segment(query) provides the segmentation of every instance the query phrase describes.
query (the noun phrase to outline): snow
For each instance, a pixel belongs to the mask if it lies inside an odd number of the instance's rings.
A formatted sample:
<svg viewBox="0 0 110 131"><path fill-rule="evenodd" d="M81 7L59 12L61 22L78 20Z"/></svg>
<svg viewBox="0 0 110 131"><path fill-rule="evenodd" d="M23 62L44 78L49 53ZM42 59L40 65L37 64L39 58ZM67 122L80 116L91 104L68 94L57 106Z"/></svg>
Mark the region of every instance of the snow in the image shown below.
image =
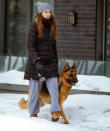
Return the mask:
<svg viewBox="0 0 110 131"><path fill-rule="evenodd" d="M63 124L63 120L62 116L58 122L51 122L50 105L48 105L48 104L41 108L37 118L30 118L29 115L29 111L27 110L21 110L18 105L19 100L23 97L27 100L27 95L25 94L17 94L5 93L1 93L0 96L0 131L24 131L24 130L28 131L32 130L33 131L62 131L93 131L110 131L110 96L102 95L97 95L83 94L77 95L79 94L73 95L69 95L68 99L63 103L65 113L70 123L70 124L67 125ZM73 89L90 90L103 91L110 92L110 78L103 76L96 76L82 75L78 75L78 80L80 81L75 85L77 86L73 86ZM24 72L22 72L15 70L10 70L10 71L2 73L0 73L0 83L16 84L23 85L28 85L28 81L23 79L24 75Z"/></svg>
<svg viewBox="0 0 110 131"><path fill-rule="evenodd" d="M99 76L83 75L78 75L78 80L79 80L77 84L75 85L77 86L73 86L73 89L88 90L99 91L110 92L110 78L109 78L105 76ZM23 85L28 85L28 80L24 80L23 78L24 76L24 72L22 72L15 70L10 70L10 71L2 73L0 73L0 83L16 84Z"/></svg>
<svg viewBox="0 0 110 131"><path fill-rule="evenodd" d="M64 110L67 117L70 123L70 124L67 125L63 124L63 121L62 116L58 122L52 122L51 120L50 107L48 104L41 108L40 109L40 113L39 113L37 118L31 118L30 119L28 110L21 110L18 105L19 100L23 97L26 99L27 99L27 95L25 94L17 94L5 93L1 93L0 96L0 131L24 131L24 130L28 131L32 130L33 131L53 131L62 131L60 130L67 131L110 131L110 104L109 99L110 101L110 96L92 95L82 94L84 95L70 95L64 103Z"/></svg>
<svg viewBox="0 0 110 131"><path fill-rule="evenodd" d="M84 75L78 75L78 80L79 80L76 86L73 86L73 88L81 89L82 90L86 90L99 91L110 92L110 78L109 78L105 76L98 76Z"/></svg>
<svg viewBox="0 0 110 131"><path fill-rule="evenodd" d="M28 80L24 80L23 78L24 76L24 72L22 72L15 70L11 70L6 72L0 73L0 83L14 84L27 85L28 85Z"/></svg>

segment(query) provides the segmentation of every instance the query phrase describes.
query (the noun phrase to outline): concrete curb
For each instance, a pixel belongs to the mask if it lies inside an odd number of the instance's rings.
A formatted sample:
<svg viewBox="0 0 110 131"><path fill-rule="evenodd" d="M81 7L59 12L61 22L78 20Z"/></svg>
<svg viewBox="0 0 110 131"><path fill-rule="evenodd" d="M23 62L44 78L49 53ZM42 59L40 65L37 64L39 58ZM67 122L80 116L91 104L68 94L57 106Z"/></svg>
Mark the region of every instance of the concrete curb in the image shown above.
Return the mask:
<svg viewBox="0 0 110 131"><path fill-rule="evenodd" d="M0 83L0 93L27 93L28 91L28 86L26 85L10 84L6 84Z"/></svg>
<svg viewBox="0 0 110 131"><path fill-rule="evenodd" d="M15 84L17 85L13 84L6 84L0 83L0 93L14 93L27 94L28 92L28 85L19 85ZM72 89L71 90L70 95L77 94L88 94L103 95L110 95L110 92L95 91L87 90Z"/></svg>

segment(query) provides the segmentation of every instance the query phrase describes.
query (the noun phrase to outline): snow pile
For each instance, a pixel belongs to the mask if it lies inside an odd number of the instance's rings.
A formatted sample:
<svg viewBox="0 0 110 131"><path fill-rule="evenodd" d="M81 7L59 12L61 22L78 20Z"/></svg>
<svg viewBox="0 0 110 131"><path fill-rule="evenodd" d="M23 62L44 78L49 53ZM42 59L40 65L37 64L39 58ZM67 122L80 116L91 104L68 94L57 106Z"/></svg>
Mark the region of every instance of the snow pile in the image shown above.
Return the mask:
<svg viewBox="0 0 110 131"><path fill-rule="evenodd" d="M75 85L77 86L73 86L73 89L90 90L97 91L101 91L110 92L110 78L109 78L105 76L98 76L82 75L78 75L78 80L79 80L77 84ZM28 85L28 80L24 80L24 72L21 72L16 70L12 70L7 72L1 73L0 74L0 83L16 84L23 85Z"/></svg>
<svg viewBox="0 0 110 131"><path fill-rule="evenodd" d="M24 72L22 72L15 70L11 70L3 73L0 73L0 83L14 84L27 85L28 85L28 80L24 80Z"/></svg>
<svg viewBox="0 0 110 131"><path fill-rule="evenodd" d="M110 92L110 78L109 78L105 76L97 76L83 75L78 75L78 80L79 80L76 86L72 88L75 88L83 90L88 90L99 91Z"/></svg>

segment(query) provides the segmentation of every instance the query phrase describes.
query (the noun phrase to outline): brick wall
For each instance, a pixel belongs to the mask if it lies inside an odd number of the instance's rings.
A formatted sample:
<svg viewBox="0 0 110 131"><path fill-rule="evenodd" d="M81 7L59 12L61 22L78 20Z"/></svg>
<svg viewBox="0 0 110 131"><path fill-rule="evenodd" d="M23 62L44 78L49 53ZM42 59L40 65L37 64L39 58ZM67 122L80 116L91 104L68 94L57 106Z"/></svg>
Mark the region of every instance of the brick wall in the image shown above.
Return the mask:
<svg viewBox="0 0 110 131"><path fill-rule="evenodd" d="M75 58L80 59L95 60L96 58L96 0L54 0L55 14L57 21L57 25L58 35L57 44L58 54L59 58ZM77 14L77 24L74 26L70 24L67 23L67 19L68 13L72 10L74 10Z"/></svg>

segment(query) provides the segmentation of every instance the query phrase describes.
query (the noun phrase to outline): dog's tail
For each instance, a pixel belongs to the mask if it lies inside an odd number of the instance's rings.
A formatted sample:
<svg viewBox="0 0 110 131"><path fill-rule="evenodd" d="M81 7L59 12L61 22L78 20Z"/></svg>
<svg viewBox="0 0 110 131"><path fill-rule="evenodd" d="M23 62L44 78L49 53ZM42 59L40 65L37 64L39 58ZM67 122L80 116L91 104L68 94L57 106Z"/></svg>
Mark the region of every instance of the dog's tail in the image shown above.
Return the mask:
<svg viewBox="0 0 110 131"><path fill-rule="evenodd" d="M19 107L22 109L28 109L29 105L29 100L28 99L26 100L23 98L21 98L19 102Z"/></svg>

